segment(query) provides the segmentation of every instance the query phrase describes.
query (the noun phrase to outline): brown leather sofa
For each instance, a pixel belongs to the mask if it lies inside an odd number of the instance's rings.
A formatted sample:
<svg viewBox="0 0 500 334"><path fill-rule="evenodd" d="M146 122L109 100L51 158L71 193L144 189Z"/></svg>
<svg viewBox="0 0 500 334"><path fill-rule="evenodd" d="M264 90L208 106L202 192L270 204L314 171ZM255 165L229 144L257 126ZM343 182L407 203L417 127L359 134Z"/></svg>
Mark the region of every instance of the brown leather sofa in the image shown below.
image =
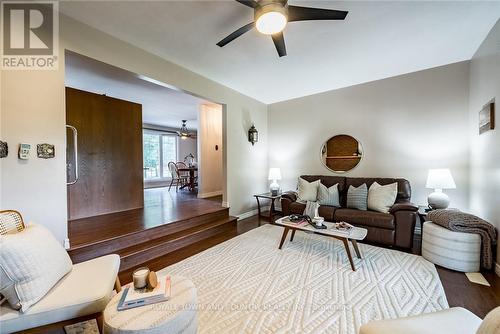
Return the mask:
<svg viewBox="0 0 500 334"><path fill-rule="evenodd" d="M304 175L300 178L302 178L310 182L320 179L322 184L328 187L338 183L338 187L341 207L337 207L321 205L319 209L320 216L324 217L326 221L344 221L356 226L362 227L369 230L365 241L404 248L412 248L414 230L417 218L418 207L410 202L411 194L411 187L408 181L404 179L382 178L356 178L336 176ZM347 191L350 185L357 187L365 183L369 188L374 181L381 185L385 185L398 182L398 192L395 204L391 208L389 213L382 213L368 210L366 211L346 208L347 196ZM305 204L297 202L297 195L293 192L287 192L282 195L281 201L282 209L284 215L296 214L302 214L305 208Z"/></svg>

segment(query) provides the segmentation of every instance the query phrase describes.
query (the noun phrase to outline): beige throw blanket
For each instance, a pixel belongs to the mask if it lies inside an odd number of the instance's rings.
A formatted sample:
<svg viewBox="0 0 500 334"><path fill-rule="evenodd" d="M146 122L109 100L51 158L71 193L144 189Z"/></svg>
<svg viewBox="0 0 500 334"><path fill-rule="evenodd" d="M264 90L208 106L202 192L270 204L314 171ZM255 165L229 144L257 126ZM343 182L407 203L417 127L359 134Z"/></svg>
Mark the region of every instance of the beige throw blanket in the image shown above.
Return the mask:
<svg viewBox="0 0 500 334"><path fill-rule="evenodd" d="M493 265L493 247L496 243L497 237L497 233L495 227L479 217L456 210L446 209L439 210L434 210L429 212L427 218L434 223L444 227L452 231L479 234L482 242L481 257L481 267L487 269L491 269Z"/></svg>

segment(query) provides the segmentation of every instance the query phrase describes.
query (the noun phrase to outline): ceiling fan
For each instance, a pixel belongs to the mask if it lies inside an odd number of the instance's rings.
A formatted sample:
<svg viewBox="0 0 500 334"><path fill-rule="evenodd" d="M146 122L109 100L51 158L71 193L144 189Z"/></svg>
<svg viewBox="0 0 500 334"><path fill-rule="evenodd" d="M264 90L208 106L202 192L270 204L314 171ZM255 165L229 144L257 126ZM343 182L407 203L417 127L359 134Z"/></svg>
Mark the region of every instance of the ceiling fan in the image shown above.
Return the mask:
<svg viewBox="0 0 500 334"><path fill-rule="evenodd" d="M186 125L187 121L188 120L182 120L182 124L180 129L178 130L180 131L176 131L177 135L182 139L193 138L196 136L189 132Z"/></svg>
<svg viewBox="0 0 500 334"><path fill-rule="evenodd" d="M344 20L348 13L347 11L303 7L288 5L288 0L235 0L246 6L254 9L254 21L238 29L217 43L218 47L223 47L232 41L255 27L260 33L271 36L280 58L287 55L283 33L283 30L288 22L312 20Z"/></svg>

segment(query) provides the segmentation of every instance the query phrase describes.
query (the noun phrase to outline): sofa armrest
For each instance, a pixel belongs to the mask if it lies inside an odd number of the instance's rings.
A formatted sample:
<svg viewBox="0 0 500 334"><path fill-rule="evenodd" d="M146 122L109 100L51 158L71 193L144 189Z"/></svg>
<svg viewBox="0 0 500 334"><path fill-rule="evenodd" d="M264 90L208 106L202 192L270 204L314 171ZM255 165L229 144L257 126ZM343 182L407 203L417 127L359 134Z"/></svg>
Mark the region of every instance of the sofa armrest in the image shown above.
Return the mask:
<svg viewBox="0 0 500 334"><path fill-rule="evenodd" d="M402 203L397 203L392 206L389 211L392 214L398 211L410 211L414 212L418 211L418 206L410 202L404 202Z"/></svg>
<svg viewBox="0 0 500 334"><path fill-rule="evenodd" d="M297 193L292 191L286 191L288 192L284 192L281 196L282 199L287 199L293 202L295 202L297 199Z"/></svg>

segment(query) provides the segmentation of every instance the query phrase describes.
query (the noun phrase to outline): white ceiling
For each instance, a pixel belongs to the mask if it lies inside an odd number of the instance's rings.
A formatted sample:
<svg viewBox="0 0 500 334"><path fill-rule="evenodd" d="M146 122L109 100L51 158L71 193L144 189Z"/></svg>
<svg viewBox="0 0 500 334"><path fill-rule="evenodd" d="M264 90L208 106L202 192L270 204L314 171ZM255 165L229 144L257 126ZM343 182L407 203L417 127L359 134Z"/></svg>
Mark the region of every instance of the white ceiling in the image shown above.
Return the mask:
<svg viewBox="0 0 500 334"><path fill-rule="evenodd" d="M206 1L110 1L62 2L60 6L62 12L74 18L252 97L266 103L270 103L452 63L470 59L500 16L500 2L464 1L394 1L390 2L368 1L305 1L289 0L290 4L350 11L345 21L292 22L284 29L288 56L279 59L270 37L251 31L222 48L216 47L217 42L230 33L253 20L253 10L232 0Z"/></svg>
<svg viewBox="0 0 500 334"><path fill-rule="evenodd" d="M197 129L197 121L199 106L209 102L179 91L174 90L151 82L133 73L68 51L65 58L66 67L65 74L65 82L66 86L99 94L103 94L120 99L142 104L143 123L175 128L180 128L182 119L188 120L187 125L190 130Z"/></svg>

